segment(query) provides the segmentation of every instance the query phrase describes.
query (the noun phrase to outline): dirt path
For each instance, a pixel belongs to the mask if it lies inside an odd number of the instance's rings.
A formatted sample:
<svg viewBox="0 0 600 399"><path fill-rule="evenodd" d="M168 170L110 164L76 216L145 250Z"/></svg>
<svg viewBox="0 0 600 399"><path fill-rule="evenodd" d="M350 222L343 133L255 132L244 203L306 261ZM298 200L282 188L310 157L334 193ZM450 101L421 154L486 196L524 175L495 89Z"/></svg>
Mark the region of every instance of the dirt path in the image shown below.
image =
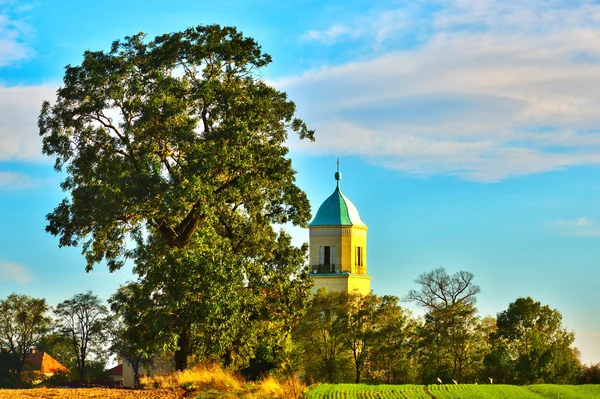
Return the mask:
<svg viewBox="0 0 600 399"><path fill-rule="evenodd" d="M98 388L77 388L73 389L65 388L40 388L38 389L28 389L18 390L0 389L0 399L73 399L77 398L114 399L182 399L187 397L188 393L184 389L170 390L134 390L120 389Z"/></svg>

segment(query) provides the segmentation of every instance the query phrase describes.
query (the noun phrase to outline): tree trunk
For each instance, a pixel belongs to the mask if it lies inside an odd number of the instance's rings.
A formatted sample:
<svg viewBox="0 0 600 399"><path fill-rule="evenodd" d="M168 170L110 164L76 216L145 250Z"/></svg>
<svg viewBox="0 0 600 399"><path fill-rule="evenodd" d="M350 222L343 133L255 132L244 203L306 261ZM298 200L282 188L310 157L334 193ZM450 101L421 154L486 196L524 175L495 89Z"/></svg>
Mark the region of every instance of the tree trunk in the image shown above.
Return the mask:
<svg viewBox="0 0 600 399"><path fill-rule="evenodd" d="M175 368L177 371L181 371L187 368L188 365L187 360L189 354L190 348L189 336L187 331L183 331L183 332L179 334L178 341L178 348L175 352Z"/></svg>
<svg viewBox="0 0 600 399"><path fill-rule="evenodd" d="M83 359L78 366L78 368L80 376L80 382L83 384L85 384L85 363Z"/></svg>
<svg viewBox="0 0 600 399"><path fill-rule="evenodd" d="M139 361L133 361L135 362L131 362L132 370L133 368L134 378L134 389L138 389L139 387Z"/></svg>

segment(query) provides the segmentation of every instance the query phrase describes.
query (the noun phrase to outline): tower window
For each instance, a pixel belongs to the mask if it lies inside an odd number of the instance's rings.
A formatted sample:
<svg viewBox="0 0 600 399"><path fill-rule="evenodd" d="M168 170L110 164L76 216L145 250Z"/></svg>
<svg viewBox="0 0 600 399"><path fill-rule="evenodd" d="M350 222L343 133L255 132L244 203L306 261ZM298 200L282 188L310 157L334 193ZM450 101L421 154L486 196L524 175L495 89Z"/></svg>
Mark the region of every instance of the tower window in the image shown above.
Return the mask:
<svg viewBox="0 0 600 399"><path fill-rule="evenodd" d="M355 248L355 265L362 266L363 266L363 248L359 246L358 246L356 247Z"/></svg>
<svg viewBox="0 0 600 399"><path fill-rule="evenodd" d="M331 265L331 247L329 246L325 246L324 249L324 265Z"/></svg>

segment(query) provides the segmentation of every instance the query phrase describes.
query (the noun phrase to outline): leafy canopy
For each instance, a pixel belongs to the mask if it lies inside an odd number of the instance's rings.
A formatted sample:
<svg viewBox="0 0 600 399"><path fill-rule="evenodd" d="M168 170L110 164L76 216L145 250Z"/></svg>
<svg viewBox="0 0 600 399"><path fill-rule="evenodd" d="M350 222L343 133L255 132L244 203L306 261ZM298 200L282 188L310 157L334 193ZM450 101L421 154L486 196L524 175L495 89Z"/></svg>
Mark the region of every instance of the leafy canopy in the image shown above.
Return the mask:
<svg viewBox="0 0 600 399"><path fill-rule="evenodd" d="M88 270L105 258L111 271L121 267L126 257L135 257L134 250L127 246L127 238L133 237L139 248L148 235L157 234L168 246L182 248L187 246L200 225L211 226L220 236L229 238L233 251L251 256L257 240L246 240L252 232L259 236L269 233L271 223L292 223L305 226L311 214L305 193L294 184L294 173L284 145L289 130L313 141L313 134L300 119L294 117L295 106L285 95L263 82L259 70L272 60L253 39L245 37L234 28L211 25L163 35L148 42L142 33L113 43L110 51L87 51L80 66L66 66L63 86L58 90L56 103L43 103L38 123L43 142L43 152L55 158L55 168L68 173L61 188L70 193L48 217L47 231L60 237L60 246L76 246L82 243Z"/></svg>

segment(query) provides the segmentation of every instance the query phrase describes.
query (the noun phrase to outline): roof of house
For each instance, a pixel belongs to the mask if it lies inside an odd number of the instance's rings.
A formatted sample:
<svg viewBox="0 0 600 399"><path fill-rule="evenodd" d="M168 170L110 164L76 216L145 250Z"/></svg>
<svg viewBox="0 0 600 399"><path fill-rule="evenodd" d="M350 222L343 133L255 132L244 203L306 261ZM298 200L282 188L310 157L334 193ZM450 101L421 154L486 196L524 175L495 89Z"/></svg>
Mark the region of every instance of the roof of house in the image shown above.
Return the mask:
<svg viewBox="0 0 600 399"><path fill-rule="evenodd" d="M108 374L109 375L121 376L123 373L123 366L122 364L118 364L118 365L110 369L106 370L106 371Z"/></svg>
<svg viewBox="0 0 600 399"><path fill-rule="evenodd" d="M69 371L67 368L51 356L44 352L36 352L34 353L29 353L25 360L24 369L31 371L40 371L43 373L54 373L58 371Z"/></svg>
<svg viewBox="0 0 600 399"><path fill-rule="evenodd" d="M361 219L357 209L354 205L341 191L339 182L341 179L341 173L337 172L335 175L337 182L337 186L333 194L324 201L320 207L314 219L309 225L310 227L319 226L367 226Z"/></svg>

